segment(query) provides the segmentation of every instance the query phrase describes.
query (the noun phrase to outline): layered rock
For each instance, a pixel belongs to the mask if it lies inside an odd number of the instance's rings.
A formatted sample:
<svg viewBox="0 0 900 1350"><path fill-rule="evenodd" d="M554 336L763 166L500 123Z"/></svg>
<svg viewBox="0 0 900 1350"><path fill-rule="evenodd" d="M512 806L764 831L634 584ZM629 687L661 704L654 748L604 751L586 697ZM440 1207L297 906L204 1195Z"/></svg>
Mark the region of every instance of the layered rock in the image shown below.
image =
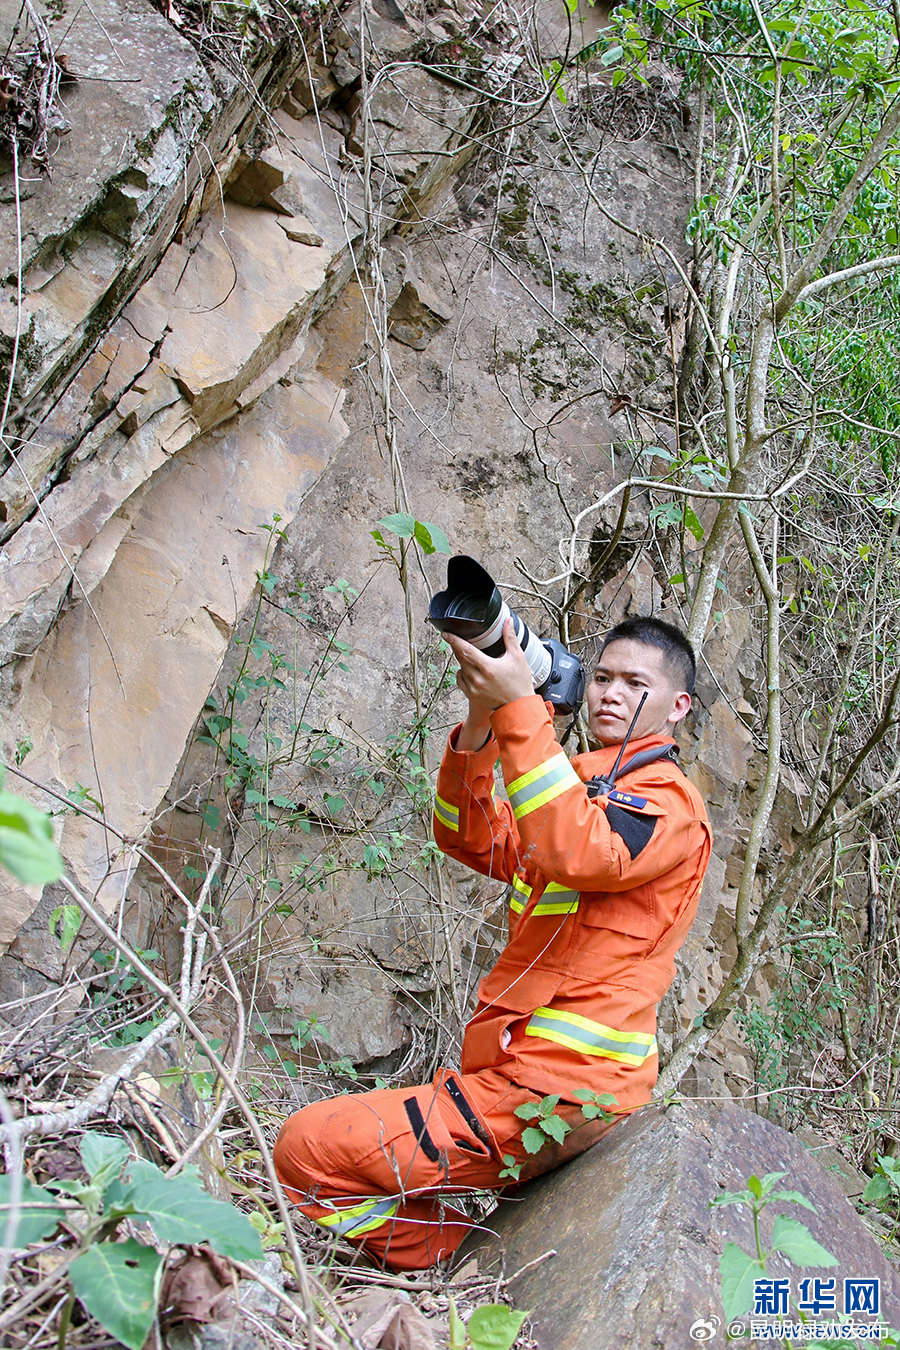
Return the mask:
<svg viewBox="0 0 900 1350"><path fill-rule="evenodd" d="M260 116L254 90L208 79L190 47L155 11L134 9L125 70L168 66L180 89L205 88L204 125L182 120L176 146L153 87L115 113L77 98L70 111L92 124L58 152L72 151L90 186L76 193L72 177L38 184L25 225L42 209L69 241L50 255L25 245L23 290L28 342L20 349L18 427L33 427L2 479L8 540L0 560L0 661L6 661L16 710L5 725L5 750L10 759L16 742L31 744L30 774L63 794L76 783L125 839L145 835L272 545L266 526L287 524L346 432L340 413L342 391L312 369L316 347L303 334L351 277L364 213L343 166L343 137L314 111L304 124L280 112L275 147L245 149ZM460 164L479 101L475 93L455 92L422 75L398 90L389 72L379 102L415 108L408 123L387 130L370 166L370 234L390 229ZM69 819L61 843L80 883L111 905L127 883L132 868L118 869L102 828ZM253 67L261 91L276 99L304 54L286 43ZM132 168L111 183L107 141L118 126L140 164L165 165L168 172ZM0 941L9 941L37 898L6 882ZM113 4L107 17L114 49L125 18ZM168 44L179 59L151 58L150 45ZM129 300L129 292L163 254L158 267Z"/></svg>

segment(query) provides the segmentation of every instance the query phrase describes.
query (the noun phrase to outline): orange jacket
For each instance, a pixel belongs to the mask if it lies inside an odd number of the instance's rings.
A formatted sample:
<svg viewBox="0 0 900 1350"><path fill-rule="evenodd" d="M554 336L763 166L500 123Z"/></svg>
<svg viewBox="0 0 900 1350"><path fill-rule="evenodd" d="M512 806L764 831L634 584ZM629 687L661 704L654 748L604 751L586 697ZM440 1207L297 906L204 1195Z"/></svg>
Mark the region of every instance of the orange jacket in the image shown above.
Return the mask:
<svg viewBox="0 0 900 1350"><path fill-rule="evenodd" d="M458 752L452 732L439 772L434 818L435 839L442 850L480 872L510 883L509 943L479 988L479 1003L464 1035L462 1072L494 1067L522 1086L571 1099L579 1087L615 1094L619 1111L630 1111L649 1100L659 1070L655 1037L656 1005L675 976L674 956L692 924L711 847L711 832L702 799L677 765L663 759L625 776L608 795L590 799L583 782L611 770L620 747L613 746L569 760L558 743L547 707L537 695L516 700L492 714L493 736L479 752ZM639 750L674 742L661 735L628 742L623 763ZM499 753L509 801L495 801L493 768Z"/></svg>

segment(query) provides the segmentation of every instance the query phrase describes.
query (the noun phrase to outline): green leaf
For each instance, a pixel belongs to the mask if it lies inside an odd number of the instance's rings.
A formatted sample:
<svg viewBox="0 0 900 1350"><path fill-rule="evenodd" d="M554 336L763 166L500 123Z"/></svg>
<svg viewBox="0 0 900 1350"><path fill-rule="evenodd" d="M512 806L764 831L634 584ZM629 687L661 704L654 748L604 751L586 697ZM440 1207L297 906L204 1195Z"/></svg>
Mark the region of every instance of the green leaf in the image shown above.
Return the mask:
<svg viewBox="0 0 900 1350"><path fill-rule="evenodd" d="M765 1267L761 1262L750 1256L734 1244L728 1242L720 1258L720 1266L723 1304L726 1323L747 1312L753 1303L753 1285L754 1279L765 1277Z"/></svg>
<svg viewBox="0 0 900 1350"><path fill-rule="evenodd" d="M747 1181L747 1188L756 1199L761 1199L764 1193L764 1188L763 1184L755 1174L751 1174Z"/></svg>
<svg viewBox="0 0 900 1350"><path fill-rule="evenodd" d="M153 1324L156 1314L164 1256L130 1238L122 1243L109 1242L94 1245L73 1263L69 1271L73 1289L87 1311L114 1337L131 1350L141 1350Z"/></svg>
<svg viewBox="0 0 900 1350"><path fill-rule="evenodd" d="M529 1154L535 1154L540 1151L546 1141L546 1136L542 1130L532 1127L528 1127L523 1131L522 1138L522 1142L525 1149Z"/></svg>
<svg viewBox="0 0 900 1350"><path fill-rule="evenodd" d="M31 1244L51 1235L66 1212L55 1203L56 1198L48 1191L32 1183L23 1175L18 1222L14 1239L15 1249L24 1248ZM9 1214L11 1179L9 1175L0 1175L0 1245L2 1243ZM31 1208L38 1205L53 1205L53 1209Z"/></svg>
<svg viewBox="0 0 900 1350"><path fill-rule="evenodd" d="M704 529L692 507L685 505L684 512L684 522L686 526L698 541L702 540L704 536Z"/></svg>
<svg viewBox="0 0 900 1350"><path fill-rule="evenodd" d="M263 1258L259 1237L245 1215L228 1203L217 1200L177 1177L142 1180L133 1186L129 1198L136 1211L146 1216L161 1241L181 1244L206 1242L216 1251L223 1255L246 1261Z"/></svg>
<svg viewBox="0 0 900 1350"><path fill-rule="evenodd" d="M165 1178L164 1172L154 1164L142 1158L137 1158L132 1161L127 1170L126 1175L132 1184L145 1181L157 1181ZM186 1165L176 1177L182 1184L195 1186L198 1190L203 1191L203 1183L199 1168L195 1165Z"/></svg>
<svg viewBox="0 0 900 1350"><path fill-rule="evenodd" d="M775 1218L772 1237L773 1249L782 1252L798 1265L803 1266L825 1267L839 1265L838 1260L814 1239L807 1228L800 1222L779 1213Z"/></svg>
<svg viewBox="0 0 900 1350"><path fill-rule="evenodd" d="M524 1103L514 1109L514 1113L520 1118L525 1120L532 1119L540 1115L540 1106L536 1103Z"/></svg>
<svg viewBox="0 0 900 1350"><path fill-rule="evenodd" d="M426 554L427 555L433 554L436 550L433 544L430 530L428 526L417 520L415 522L414 535L415 539Z"/></svg>
<svg viewBox="0 0 900 1350"><path fill-rule="evenodd" d="M769 1197L770 1200L774 1200L799 1204L814 1214L818 1212L812 1202L805 1196L795 1191L773 1191Z"/></svg>
<svg viewBox="0 0 900 1350"><path fill-rule="evenodd" d="M80 1148L82 1161L93 1185L102 1191L121 1171L130 1154L130 1150L126 1142L119 1137L106 1135L95 1131L89 1131L82 1137Z"/></svg>
<svg viewBox="0 0 900 1350"><path fill-rule="evenodd" d="M63 860L53 840L53 831L50 817L16 795L6 791L0 791L0 864L22 883L28 885L45 885L58 879L64 872Z"/></svg>
<svg viewBox="0 0 900 1350"><path fill-rule="evenodd" d="M63 957L67 956L79 932L82 922L82 912L77 905L64 904L56 907L51 913L49 921L49 932L55 936L59 928L60 947Z"/></svg>
<svg viewBox="0 0 900 1350"><path fill-rule="evenodd" d="M542 1124L543 1130L557 1142L562 1144L567 1133L570 1132L571 1126L559 1116L552 1116L544 1120Z"/></svg>
<svg viewBox="0 0 900 1350"><path fill-rule="evenodd" d="M377 523L382 527L401 538L414 538L416 523L415 518L407 513L396 513L386 517Z"/></svg>
<svg viewBox="0 0 900 1350"><path fill-rule="evenodd" d="M624 50L622 46L618 45L610 48L600 56L600 61L603 66L607 67L616 63L621 59L624 54Z"/></svg>
<svg viewBox="0 0 900 1350"><path fill-rule="evenodd" d="M449 1350L466 1350L466 1332L465 1325L459 1317L454 1300L451 1295L449 1302L449 1327L450 1333Z"/></svg>
<svg viewBox="0 0 900 1350"><path fill-rule="evenodd" d="M528 1313L518 1313L504 1305L490 1304L476 1308L469 1319L467 1326L467 1331L472 1350L510 1350L515 1341Z"/></svg>
<svg viewBox="0 0 900 1350"><path fill-rule="evenodd" d="M430 522L427 526L433 547L433 551L443 554L451 554L452 550L446 535L440 527Z"/></svg>
<svg viewBox="0 0 900 1350"><path fill-rule="evenodd" d="M721 1206L738 1203L752 1203L753 1199L755 1198L749 1190L738 1192L731 1192L725 1191L716 1196L709 1202L711 1207Z"/></svg>

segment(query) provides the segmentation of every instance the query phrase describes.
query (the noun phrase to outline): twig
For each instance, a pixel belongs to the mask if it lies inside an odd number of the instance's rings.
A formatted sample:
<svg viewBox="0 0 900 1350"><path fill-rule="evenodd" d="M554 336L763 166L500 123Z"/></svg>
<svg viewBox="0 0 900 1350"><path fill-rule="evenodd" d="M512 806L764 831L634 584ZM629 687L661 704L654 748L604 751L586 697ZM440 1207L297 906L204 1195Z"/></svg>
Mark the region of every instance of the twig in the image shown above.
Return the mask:
<svg viewBox="0 0 900 1350"><path fill-rule="evenodd" d="M548 1251L530 1261L521 1267L512 1275L499 1281L501 1287L507 1286L526 1272L550 1258L554 1257L558 1254L556 1249L549 1249Z"/></svg>
<svg viewBox="0 0 900 1350"><path fill-rule="evenodd" d="M22 1182L22 1153L20 1136L14 1133L5 1151L6 1173L10 1179L10 1185L8 1201L10 1207L4 1225L2 1249L0 1249L0 1298L5 1290L9 1266L9 1258L15 1246L21 1210ZM14 1130L15 1120L5 1094L0 1089L0 1119L5 1127Z"/></svg>

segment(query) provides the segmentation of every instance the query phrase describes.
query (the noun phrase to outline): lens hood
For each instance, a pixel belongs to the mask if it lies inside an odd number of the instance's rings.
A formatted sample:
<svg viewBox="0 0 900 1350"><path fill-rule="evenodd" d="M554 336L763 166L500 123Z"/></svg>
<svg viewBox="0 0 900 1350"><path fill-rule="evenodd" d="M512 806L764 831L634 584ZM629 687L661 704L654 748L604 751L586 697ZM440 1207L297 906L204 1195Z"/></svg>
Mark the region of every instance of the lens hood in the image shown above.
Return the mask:
<svg viewBox="0 0 900 1350"><path fill-rule="evenodd" d="M493 580L483 567L470 557L463 555L454 555L448 562L446 590L436 593L432 598L429 611L429 622L441 632L449 632L468 640L479 637L493 626L500 615L503 603L500 593Z"/></svg>

